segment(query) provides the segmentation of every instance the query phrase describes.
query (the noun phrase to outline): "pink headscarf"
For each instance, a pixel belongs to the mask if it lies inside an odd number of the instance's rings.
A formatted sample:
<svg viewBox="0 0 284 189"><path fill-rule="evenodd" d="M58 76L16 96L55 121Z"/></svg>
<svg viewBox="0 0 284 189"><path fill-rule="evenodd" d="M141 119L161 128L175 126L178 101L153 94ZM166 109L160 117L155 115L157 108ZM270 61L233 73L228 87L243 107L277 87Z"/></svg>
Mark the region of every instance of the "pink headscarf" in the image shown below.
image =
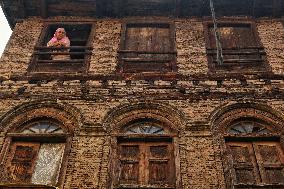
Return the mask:
<svg viewBox="0 0 284 189"><path fill-rule="evenodd" d="M65 32L65 29L63 28L58 28L54 34L54 36L47 44L47 46L53 46L53 44L57 42L62 42L60 43L64 44L65 47L70 47L70 41L68 37L67 37L65 33L65 35L62 39L58 40L56 35L57 33L57 32L61 31Z"/></svg>

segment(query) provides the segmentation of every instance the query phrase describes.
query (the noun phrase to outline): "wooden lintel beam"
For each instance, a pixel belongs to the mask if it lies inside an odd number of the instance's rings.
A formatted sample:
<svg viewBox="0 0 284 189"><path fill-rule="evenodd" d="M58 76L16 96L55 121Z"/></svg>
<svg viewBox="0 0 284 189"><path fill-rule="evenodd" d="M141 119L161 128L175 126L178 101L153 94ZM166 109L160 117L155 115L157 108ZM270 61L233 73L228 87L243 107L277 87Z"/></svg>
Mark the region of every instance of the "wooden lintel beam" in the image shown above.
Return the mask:
<svg viewBox="0 0 284 189"><path fill-rule="evenodd" d="M256 9L255 11L256 7L256 0L252 0L252 8L251 13L252 17L255 17L255 13Z"/></svg>
<svg viewBox="0 0 284 189"><path fill-rule="evenodd" d="M40 13L42 18L47 18L47 7L46 0L40 0Z"/></svg>

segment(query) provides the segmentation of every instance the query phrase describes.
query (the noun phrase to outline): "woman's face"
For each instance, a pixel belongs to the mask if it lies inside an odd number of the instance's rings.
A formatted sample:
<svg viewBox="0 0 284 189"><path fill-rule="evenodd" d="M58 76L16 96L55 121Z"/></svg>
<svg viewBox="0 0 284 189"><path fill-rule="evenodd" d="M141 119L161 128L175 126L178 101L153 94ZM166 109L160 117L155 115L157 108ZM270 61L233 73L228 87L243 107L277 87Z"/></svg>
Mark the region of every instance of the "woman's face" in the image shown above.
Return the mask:
<svg viewBox="0 0 284 189"><path fill-rule="evenodd" d="M66 33L63 29L60 29L56 31L55 35L58 40L60 40L65 37Z"/></svg>

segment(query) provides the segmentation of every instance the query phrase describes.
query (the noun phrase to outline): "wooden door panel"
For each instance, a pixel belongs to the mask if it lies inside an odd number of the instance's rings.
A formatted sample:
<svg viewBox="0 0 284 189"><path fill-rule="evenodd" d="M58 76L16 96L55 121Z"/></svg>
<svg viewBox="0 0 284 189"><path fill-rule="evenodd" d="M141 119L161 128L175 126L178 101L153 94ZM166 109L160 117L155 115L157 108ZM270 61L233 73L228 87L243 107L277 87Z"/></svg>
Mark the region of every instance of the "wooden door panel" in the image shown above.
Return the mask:
<svg viewBox="0 0 284 189"><path fill-rule="evenodd" d="M9 169L8 171L10 172L14 182L26 182L24 183L30 182L33 172L36 160L40 145L39 143L18 142L16 142L12 144L10 151L10 156L8 159L8 164Z"/></svg>
<svg viewBox="0 0 284 189"><path fill-rule="evenodd" d="M263 178L263 182L271 184L278 183L284 183L284 169L283 152L281 147L279 143L275 142L255 142L254 145L255 150L256 154L256 158L259 166L260 174L261 174Z"/></svg>
<svg viewBox="0 0 284 189"><path fill-rule="evenodd" d="M174 185L174 174L175 176L174 166L172 144L167 142L129 142L125 143L120 143L120 179L119 184L140 184L148 186L154 185L158 186L167 185Z"/></svg>
<svg viewBox="0 0 284 189"><path fill-rule="evenodd" d="M235 178L237 183L250 184L254 184L260 180L260 179L257 173L257 166L252 145L251 143L234 142L230 142L226 144L229 147L231 156L233 160L233 165L235 174Z"/></svg>
<svg viewBox="0 0 284 189"><path fill-rule="evenodd" d="M119 172L120 178L120 183L125 184L134 184L132 183L138 184L139 180L139 171L141 150L139 146L137 145L121 145L120 148L120 174Z"/></svg>

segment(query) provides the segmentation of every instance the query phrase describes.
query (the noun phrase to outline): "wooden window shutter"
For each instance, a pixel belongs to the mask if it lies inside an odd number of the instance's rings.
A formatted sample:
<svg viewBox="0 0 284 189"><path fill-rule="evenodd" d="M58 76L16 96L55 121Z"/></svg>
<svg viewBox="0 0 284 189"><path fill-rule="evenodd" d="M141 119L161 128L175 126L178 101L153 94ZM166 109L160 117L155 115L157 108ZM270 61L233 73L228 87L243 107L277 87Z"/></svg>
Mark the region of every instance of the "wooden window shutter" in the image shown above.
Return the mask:
<svg viewBox="0 0 284 189"><path fill-rule="evenodd" d="M168 144L164 144L160 145L150 145L148 149L149 151L149 157L148 161L149 169L149 183L152 184L173 184L173 180L175 172L174 170L172 152L172 146Z"/></svg>
<svg viewBox="0 0 284 189"><path fill-rule="evenodd" d="M36 160L40 145L39 143L18 142L14 142L16 143L13 143L10 149L10 155L8 158L8 171L9 171L14 182L30 182L33 172Z"/></svg>
<svg viewBox="0 0 284 189"><path fill-rule="evenodd" d="M257 43L254 35L250 25L246 25L236 26L232 25L234 26L220 26L218 29L219 32L222 45L223 48L233 48L237 49L240 48L244 48L252 46L254 47L257 46ZM210 27L210 36L209 34L210 41L210 45L212 48L216 48L216 45L214 31L213 27Z"/></svg>
<svg viewBox="0 0 284 189"><path fill-rule="evenodd" d="M263 182L269 184L284 183L284 159L283 152L279 143L273 142L256 142L253 144L255 149L257 162L258 162L259 170L262 177Z"/></svg>
<svg viewBox="0 0 284 189"><path fill-rule="evenodd" d="M233 162L233 166L235 174L235 178L237 183L248 184L255 184L259 179L257 174L257 167L255 159L253 150L252 145L251 143L234 142L230 142L226 144L229 147Z"/></svg>
<svg viewBox="0 0 284 189"><path fill-rule="evenodd" d="M121 145L120 148L120 165L119 180L121 184L138 184L139 180L139 164L140 156L139 158L140 152L140 150L138 145Z"/></svg>

